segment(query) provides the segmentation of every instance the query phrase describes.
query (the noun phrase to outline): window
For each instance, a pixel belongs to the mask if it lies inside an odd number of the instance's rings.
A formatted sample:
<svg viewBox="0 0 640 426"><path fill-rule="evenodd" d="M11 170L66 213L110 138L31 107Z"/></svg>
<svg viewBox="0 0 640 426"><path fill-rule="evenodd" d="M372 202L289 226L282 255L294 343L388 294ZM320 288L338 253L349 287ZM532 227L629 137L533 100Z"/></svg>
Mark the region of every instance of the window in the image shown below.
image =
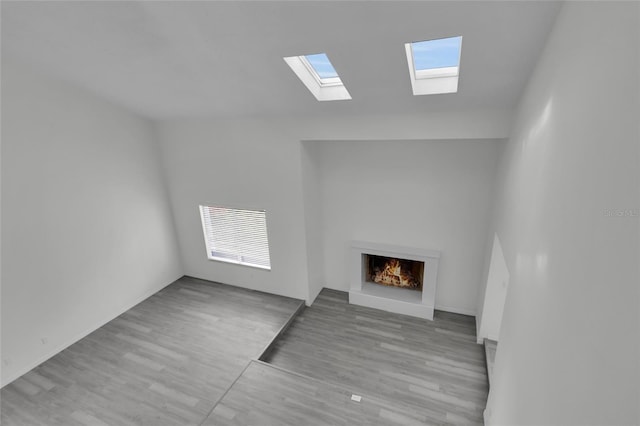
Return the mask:
<svg viewBox="0 0 640 426"><path fill-rule="evenodd" d="M347 100L352 99L350 95L328 57L325 53L300 56L285 57L284 60L313 95L320 101L343 100Z"/></svg>
<svg viewBox="0 0 640 426"><path fill-rule="evenodd" d="M407 43L405 45L413 93L415 95L420 95L450 93L456 93L458 89L458 80L459 74L462 36L455 37Z"/></svg>
<svg viewBox="0 0 640 426"><path fill-rule="evenodd" d="M204 236L208 259L250 266L265 269L271 270L266 222L266 212L262 210L247 210L200 205L200 211Z"/></svg>
<svg viewBox="0 0 640 426"><path fill-rule="evenodd" d="M302 62L307 66L318 82L322 86L328 86L343 85L337 73L333 67L326 54L322 53L321 54L307 55L301 57Z"/></svg>

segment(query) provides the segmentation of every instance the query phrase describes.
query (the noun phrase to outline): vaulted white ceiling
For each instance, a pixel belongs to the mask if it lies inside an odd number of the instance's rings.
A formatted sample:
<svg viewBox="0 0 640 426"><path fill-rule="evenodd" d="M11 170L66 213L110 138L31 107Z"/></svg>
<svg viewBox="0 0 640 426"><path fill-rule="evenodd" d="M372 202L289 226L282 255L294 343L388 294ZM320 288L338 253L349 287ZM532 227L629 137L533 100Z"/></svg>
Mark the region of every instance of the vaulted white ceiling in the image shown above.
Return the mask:
<svg viewBox="0 0 640 426"><path fill-rule="evenodd" d="M425 111L485 108L508 109L515 105L534 66L559 8L558 2L495 2L491 1L447 2L239 2L14 2L2 1L2 57L16 57L60 78L72 82L137 113L155 119L195 116L237 117L244 116L314 116L330 114L401 114ZM405 42L453 36L464 36L458 94L412 96L404 47ZM349 101L317 102L285 63L282 57L327 52L353 98Z"/></svg>

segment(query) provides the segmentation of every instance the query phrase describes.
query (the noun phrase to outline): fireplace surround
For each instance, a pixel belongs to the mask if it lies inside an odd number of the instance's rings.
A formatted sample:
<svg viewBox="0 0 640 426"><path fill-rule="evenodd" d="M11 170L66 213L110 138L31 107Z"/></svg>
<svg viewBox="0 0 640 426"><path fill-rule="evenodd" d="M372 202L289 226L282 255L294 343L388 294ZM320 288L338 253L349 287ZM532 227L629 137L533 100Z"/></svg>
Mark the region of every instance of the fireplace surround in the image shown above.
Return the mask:
<svg viewBox="0 0 640 426"><path fill-rule="evenodd" d="M352 240L350 258L350 280L349 303L432 320L435 303L435 298L437 283L437 272L440 255L439 251ZM397 284L402 278L395 279L394 285L376 283L372 276L372 259L386 259L394 260L403 265L413 265L404 267L411 269L413 276L417 276L421 279L420 286L410 282L401 284ZM401 273L397 272L398 278ZM375 269L380 270L380 266Z"/></svg>

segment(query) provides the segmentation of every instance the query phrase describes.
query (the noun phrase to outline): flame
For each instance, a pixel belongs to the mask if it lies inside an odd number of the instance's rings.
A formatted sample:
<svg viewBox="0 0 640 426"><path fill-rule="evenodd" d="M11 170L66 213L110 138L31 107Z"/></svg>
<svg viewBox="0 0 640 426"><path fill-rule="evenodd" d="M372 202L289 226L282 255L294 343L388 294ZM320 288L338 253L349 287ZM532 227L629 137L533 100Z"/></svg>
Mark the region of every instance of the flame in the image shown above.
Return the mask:
<svg viewBox="0 0 640 426"><path fill-rule="evenodd" d="M418 282L409 271L402 270L401 263L398 259L391 259L386 262L382 270L376 270L373 277L373 281L380 284L401 287L415 288L420 286Z"/></svg>

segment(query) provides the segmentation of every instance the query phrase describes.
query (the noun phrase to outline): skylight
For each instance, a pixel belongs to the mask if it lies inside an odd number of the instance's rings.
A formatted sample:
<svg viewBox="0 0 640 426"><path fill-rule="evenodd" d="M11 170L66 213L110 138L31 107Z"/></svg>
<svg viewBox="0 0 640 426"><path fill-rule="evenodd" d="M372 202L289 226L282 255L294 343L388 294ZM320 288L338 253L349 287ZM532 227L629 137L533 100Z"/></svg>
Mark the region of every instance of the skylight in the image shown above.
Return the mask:
<svg viewBox="0 0 640 426"><path fill-rule="evenodd" d="M414 69L417 71L429 69L451 67L459 67L460 52L462 37L447 38L434 40L415 42L411 44L414 63Z"/></svg>
<svg viewBox="0 0 640 426"><path fill-rule="evenodd" d="M284 57L285 62L287 63L302 82L319 101L340 100L349 100L351 97L341 80L338 74L325 53L290 57Z"/></svg>
<svg viewBox="0 0 640 426"><path fill-rule="evenodd" d="M306 55L305 58L310 65L319 77L321 79L338 78L338 74L333 67L326 54L322 53L320 54Z"/></svg>
<svg viewBox="0 0 640 426"><path fill-rule="evenodd" d="M413 93L415 95L450 93L456 93L458 86L462 37L455 37L407 43L405 45Z"/></svg>

